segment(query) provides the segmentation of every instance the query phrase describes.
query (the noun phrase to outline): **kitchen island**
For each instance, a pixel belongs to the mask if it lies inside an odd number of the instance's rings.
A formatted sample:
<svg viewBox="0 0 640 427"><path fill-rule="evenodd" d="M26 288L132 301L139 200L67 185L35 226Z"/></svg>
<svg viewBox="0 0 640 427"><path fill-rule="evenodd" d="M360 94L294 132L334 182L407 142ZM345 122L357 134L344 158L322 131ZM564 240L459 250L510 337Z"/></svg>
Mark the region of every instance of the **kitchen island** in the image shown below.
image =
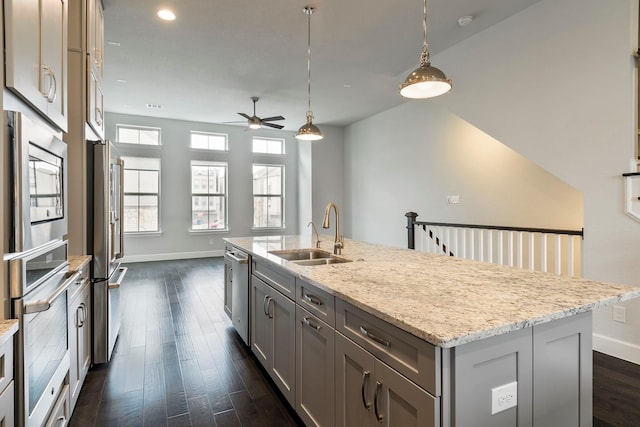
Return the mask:
<svg viewBox="0 0 640 427"><path fill-rule="evenodd" d="M287 253L316 247L311 236L266 236L226 239L229 249L238 248L252 255L250 306L252 351L264 365L271 363L272 378L308 425L331 425L368 424L407 425L414 419L418 425L459 426L538 426L591 425L591 311L597 308L640 296L640 288L584 280L347 240L338 263L315 265L285 259ZM317 356L321 347L326 351L322 358L316 357L315 365L332 356L333 362L324 366L322 378L330 377L331 382L326 382L327 398L321 403L305 401L305 342L305 330L335 331L309 346ZM264 357L263 347L270 345L271 352L277 351L277 338L286 335L295 350L295 361ZM360 353L372 356L375 363L368 369L355 361ZM271 335L260 343L264 336L262 315L272 320ZM390 387L389 372L396 374L407 384ZM411 396L425 392L425 399L413 403L398 396ZM330 252L334 242L322 235L321 248ZM333 415L320 422L320 409ZM325 296L319 305L317 295ZM317 346L332 341L331 346ZM352 400L348 394L358 392Z"/></svg>

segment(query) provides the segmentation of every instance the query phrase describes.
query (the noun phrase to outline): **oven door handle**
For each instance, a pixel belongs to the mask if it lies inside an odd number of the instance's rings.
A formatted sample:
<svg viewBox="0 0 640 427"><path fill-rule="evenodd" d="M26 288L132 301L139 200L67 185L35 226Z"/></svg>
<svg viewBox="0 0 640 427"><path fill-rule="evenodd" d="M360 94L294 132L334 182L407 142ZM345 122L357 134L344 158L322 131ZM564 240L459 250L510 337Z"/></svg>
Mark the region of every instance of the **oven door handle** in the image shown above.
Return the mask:
<svg viewBox="0 0 640 427"><path fill-rule="evenodd" d="M80 272L76 272L71 276L60 286L53 292L49 298L43 300L39 300L31 302L25 303L23 309L25 314L28 314L46 311L50 308L52 303L62 294L68 289L70 285L78 280L80 276Z"/></svg>

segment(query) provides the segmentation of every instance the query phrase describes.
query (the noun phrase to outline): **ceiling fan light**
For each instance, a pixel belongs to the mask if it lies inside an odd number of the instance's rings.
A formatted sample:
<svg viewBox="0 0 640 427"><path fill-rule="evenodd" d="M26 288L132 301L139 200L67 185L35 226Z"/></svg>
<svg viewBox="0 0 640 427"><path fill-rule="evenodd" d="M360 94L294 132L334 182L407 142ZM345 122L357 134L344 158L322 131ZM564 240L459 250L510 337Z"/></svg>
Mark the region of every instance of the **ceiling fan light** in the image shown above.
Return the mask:
<svg viewBox="0 0 640 427"><path fill-rule="evenodd" d="M301 126L295 136L296 139L301 140L315 141L323 139L322 133L318 127L313 124L309 119L303 126Z"/></svg>
<svg viewBox="0 0 640 427"><path fill-rule="evenodd" d="M251 129L259 129L262 127L260 121L257 117L252 117L248 122L248 127Z"/></svg>
<svg viewBox="0 0 640 427"><path fill-rule="evenodd" d="M425 99L435 97L449 92L452 87L452 83L441 70L428 64L425 64L420 66L411 73L400 87L400 94L404 97L414 99Z"/></svg>

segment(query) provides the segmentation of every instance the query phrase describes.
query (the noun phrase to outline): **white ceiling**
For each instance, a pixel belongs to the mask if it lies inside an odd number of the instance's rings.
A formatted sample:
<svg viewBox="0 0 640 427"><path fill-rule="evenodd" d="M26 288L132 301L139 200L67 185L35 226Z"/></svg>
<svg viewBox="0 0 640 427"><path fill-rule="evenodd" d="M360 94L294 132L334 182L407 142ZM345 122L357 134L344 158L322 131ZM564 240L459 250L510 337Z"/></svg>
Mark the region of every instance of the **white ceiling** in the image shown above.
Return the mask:
<svg viewBox="0 0 640 427"><path fill-rule="evenodd" d="M252 113L251 96L260 96L256 113L262 117L280 115L286 116L285 129L295 130L305 122L307 83L307 18L301 9L309 3L317 9L311 19L312 108L317 125L346 125L405 102L396 88L418 64L422 43L422 1L415 0L302 0L103 0L105 19L105 111L215 123L242 120L237 112ZM431 56L528 7L540 0L431 0L428 4L428 37ZM172 22L165 22L156 17L156 11L163 6L173 8L178 18ZM474 15L474 21L466 27L459 27L456 20L463 15ZM456 70L442 70L451 78L456 82ZM147 103L161 105L162 109L148 109ZM119 47L108 42L119 42Z"/></svg>

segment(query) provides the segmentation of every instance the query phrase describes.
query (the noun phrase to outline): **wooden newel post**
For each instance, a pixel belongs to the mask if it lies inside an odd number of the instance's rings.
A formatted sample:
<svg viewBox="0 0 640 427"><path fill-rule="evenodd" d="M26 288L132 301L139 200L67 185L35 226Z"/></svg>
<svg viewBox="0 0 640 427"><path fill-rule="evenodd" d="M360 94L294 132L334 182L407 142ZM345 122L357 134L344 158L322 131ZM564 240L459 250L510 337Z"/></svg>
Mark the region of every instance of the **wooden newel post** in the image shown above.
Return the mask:
<svg viewBox="0 0 640 427"><path fill-rule="evenodd" d="M407 223L408 247L410 249L415 249L415 229L414 225L416 221L418 214L414 212L408 212L404 215L407 217Z"/></svg>

